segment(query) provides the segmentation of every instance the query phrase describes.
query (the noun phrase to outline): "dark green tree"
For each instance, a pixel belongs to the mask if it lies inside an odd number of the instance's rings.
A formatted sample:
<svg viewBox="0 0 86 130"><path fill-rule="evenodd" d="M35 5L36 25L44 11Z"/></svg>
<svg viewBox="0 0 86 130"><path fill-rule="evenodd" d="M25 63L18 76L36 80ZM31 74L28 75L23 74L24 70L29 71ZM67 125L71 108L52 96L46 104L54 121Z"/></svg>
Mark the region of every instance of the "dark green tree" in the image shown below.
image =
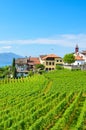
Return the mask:
<svg viewBox="0 0 86 130"><path fill-rule="evenodd" d="M41 74L45 72L44 70L45 66L42 64L38 64L34 67L36 68L36 72L40 73Z"/></svg>
<svg viewBox="0 0 86 130"><path fill-rule="evenodd" d="M5 76L5 78L10 76L11 70L10 72L10 68L9 70L10 66L4 66L6 67L1 67L0 70L0 78L4 78Z"/></svg>
<svg viewBox="0 0 86 130"><path fill-rule="evenodd" d="M16 78L16 71L15 62L15 58L13 58L12 65L12 70L13 78Z"/></svg>
<svg viewBox="0 0 86 130"><path fill-rule="evenodd" d="M35 66L37 68L35 69L44 70L45 66L42 64L38 64Z"/></svg>
<svg viewBox="0 0 86 130"><path fill-rule="evenodd" d="M66 63L70 64L75 62L75 56L72 54L66 54L63 59L64 63Z"/></svg>
<svg viewBox="0 0 86 130"><path fill-rule="evenodd" d="M14 67L13 70L13 78L16 78L16 67Z"/></svg>
<svg viewBox="0 0 86 130"><path fill-rule="evenodd" d="M12 68L16 67L15 66L15 58L13 58L12 64Z"/></svg>

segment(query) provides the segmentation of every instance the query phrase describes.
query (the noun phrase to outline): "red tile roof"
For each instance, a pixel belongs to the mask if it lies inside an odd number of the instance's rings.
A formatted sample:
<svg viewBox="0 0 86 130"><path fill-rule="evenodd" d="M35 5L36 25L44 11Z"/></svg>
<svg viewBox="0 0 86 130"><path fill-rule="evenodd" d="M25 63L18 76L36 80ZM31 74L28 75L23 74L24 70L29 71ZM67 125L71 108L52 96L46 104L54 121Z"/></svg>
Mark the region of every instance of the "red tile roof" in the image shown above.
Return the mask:
<svg viewBox="0 0 86 130"><path fill-rule="evenodd" d="M54 54L50 54L42 58L44 60L48 58L62 58Z"/></svg>
<svg viewBox="0 0 86 130"><path fill-rule="evenodd" d="M83 58L78 55L79 56L75 56L75 60L85 60Z"/></svg>
<svg viewBox="0 0 86 130"><path fill-rule="evenodd" d="M29 57L28 62L27 60L28 64L40 64L40 61L38 57Z"/></svg>

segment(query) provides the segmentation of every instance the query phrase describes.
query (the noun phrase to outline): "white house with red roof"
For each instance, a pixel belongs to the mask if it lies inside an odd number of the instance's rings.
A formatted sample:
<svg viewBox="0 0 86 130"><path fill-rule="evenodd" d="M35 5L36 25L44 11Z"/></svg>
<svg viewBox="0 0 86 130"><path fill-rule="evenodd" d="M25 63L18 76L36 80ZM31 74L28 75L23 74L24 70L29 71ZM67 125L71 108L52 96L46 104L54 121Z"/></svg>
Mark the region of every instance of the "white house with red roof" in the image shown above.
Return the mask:
<svg viewBox="0 0 86 130"><path fill-rule="evenodd" d="M82 65L86 63L86 51L79 52L79 48L78 45L76 45L75 50L74 57L75 55L75 63L74 61L73 65Z"/></svg>
<svg viewBox="0 0 86 130"><path fill-rule="evenodd" d="M83 58L78 55L76 55L75 58L75 63L74 61L73 65L83 65L85 61Z"/></svg>

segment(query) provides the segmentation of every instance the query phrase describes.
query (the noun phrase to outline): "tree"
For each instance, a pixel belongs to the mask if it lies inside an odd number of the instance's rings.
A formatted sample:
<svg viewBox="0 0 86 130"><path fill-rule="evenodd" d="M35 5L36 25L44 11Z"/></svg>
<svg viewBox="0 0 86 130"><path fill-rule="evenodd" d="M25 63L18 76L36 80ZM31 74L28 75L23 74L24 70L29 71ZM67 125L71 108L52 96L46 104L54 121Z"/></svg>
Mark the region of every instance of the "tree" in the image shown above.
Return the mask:
<svg viewBox="0 0 86 130"><path fill-rule="evenodd" d="M12 68L16 67L15 66L15 58L13 58L12 64Z"/></svg>
<svg viewBox="0 0 86 130"><path fill-rule="evenodd" d="M34 73L31 69L28 74L29 77L30 75L30 77L34 75Z"/></svg>
<svg viewBox="0 0 86 130"><path fill-rule="evenodd" d="M16 78L16 67L14 67L13 70L13 78Z"/></svg>
<svg viewBox="0 0 86 130"><path fill-rule="evenodd" d="M37 72L40 74L44 73L45 71L44 70L45 66L42 64L37 64L35 67Z"/></svg>
<svg viewBox="0 0 86 130"><path fill-rule="evenodd" d="M63 59L64 62L70 64L75 62L75 56L72 54L66 54Z"/></svg>
<svg viewBox="0 0 86 130"><path fill-rule="evenodd" d="M44 70L45 66L42 64L38 64L35 66L37 68L35 69Z"/></svg>
<svg viewBox="0 0 86 130"><path fill-rule="evenodd" d="M11 67L9 66L4 66L6 67L1 67L0 70L0 78L4 78L9 77L11 72L9 68Z"/></svg>
<svg viewBox="0 0 86 130"><path fill-rule="evenodd" d="M15 58L13 58L12 67L13 78L16 78L16 71L15 62Z"/></svg>

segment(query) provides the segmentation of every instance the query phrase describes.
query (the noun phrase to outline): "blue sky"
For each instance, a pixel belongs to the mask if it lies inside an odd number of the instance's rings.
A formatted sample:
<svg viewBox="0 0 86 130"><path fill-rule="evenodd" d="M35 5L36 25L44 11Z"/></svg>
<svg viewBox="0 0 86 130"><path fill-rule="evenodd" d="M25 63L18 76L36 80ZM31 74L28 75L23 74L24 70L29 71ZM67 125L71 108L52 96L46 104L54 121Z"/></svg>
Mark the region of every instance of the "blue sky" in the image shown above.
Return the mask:
<svg viewBox="0 0 86 130"><path fill-rule="evenodd" d="M78 44L80 48L80 50L86 50L86 0L0 0L0 53L3 52L13 52L17 54L19 54L23 56L38 56L41 54L45 54L54 53L58 55L63 57L66 53L70 53L74 51L74 47Z"/></svg>

